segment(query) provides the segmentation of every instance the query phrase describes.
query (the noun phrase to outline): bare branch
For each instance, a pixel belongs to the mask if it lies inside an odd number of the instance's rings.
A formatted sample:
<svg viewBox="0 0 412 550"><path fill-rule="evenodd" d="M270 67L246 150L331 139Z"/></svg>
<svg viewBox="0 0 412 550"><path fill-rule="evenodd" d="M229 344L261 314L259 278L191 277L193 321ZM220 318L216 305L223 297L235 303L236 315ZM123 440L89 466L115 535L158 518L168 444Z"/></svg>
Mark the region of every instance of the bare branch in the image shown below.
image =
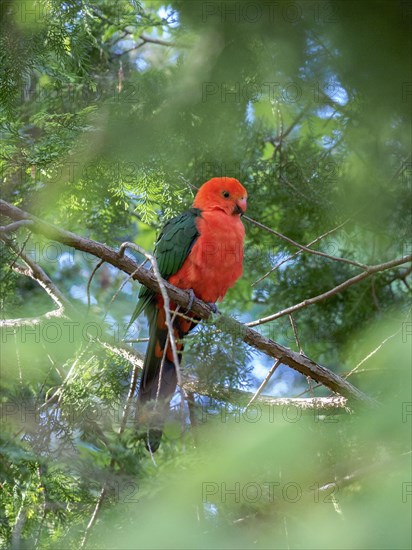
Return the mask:
<svg viewBox="0 0 412 550"><path fill-rule="evenodd" d="M401 328L393 334L387 337L373 350L356 365L350 372L345 375L345 379L352 375L353 373L358 372L359 372L359 366L360 367L373 356L390 340L396 336L402 331L403 327L401 325Z"/></svg>
<svg viewBox="0 0 412 550"><path fill-rule="evenodd" d="M280 143L287 137L300 121L304 116L307 112L307 109L303 109L297 116L288 128L283 132L283 119L281 122L280 128L280 132L275 137L271 136L263 140L272 144L275 148L279 147L279 143Z"/></svg>
<svg viewBox="0 0 412 550"><path fill-rule="evenodd" d="M129 48L113 55L117 56L115 57L120 57L137 50L141 48L148 43L169 47L176 47L176 43L150 37L141 33L138 38L142 41L134 44L136 45ZM120 42L119 38L116 42ZM183 44L182 47L186 47ZM127 33L130 34L132 33Z"/></svg>
<svg viewBox="0 0 412 550"><path fill-rule="evenodd" d="M304 308L331 297L332 296L376 273L392 269L406 263L412 261L412 255L401 257L384 263L371 266L364 266L367 270L347 280L326 292L301 302L267 317L263 318L247 323L246 326L251 327L257 326L274 320Z"/></svg>
<svg viewBox="0 0 412 550"><path fill-rule="evenodd" d="M115 341L101 340L101 339L97 341L103 347L109 350L126 360L134 366L141 368L143 367L143 362L144 358L136 349L126 343Z"/></svg>
<svg viewBox="0 0 412 550"><path fill-rule="evenodd" d="M347 401L344 397L340 396L305 398L275 397L260 394L256 399L256 403L263 406L276 407L281 407L294 406L300 409L308 410L315 409L336 409L338 413L348 411ZM191 378L184 381L184 387L188 394L193 393L209 397L218 401L222 401L241 406L248 407L255 394L252 392L231 388L225 387L218 385L202 384L197 380Z"/></svg>
<svg viewBox="0 0 412 550"><path fill-rule="evenodd" d="M106 495L107 491L107 482L105 482L101 490L91 517L86 528L79 546L81 550L85 547L88 538L97 518L98 513L102 505Z"/></svg>
<svg viewBox="0 0 412 550"><path fill-rule="evenodd" d="M401 328L397 331L391 335L387 337L375 348L365 357L352 369L347 373L343 375L344 380L345 379L349 378L352 374L356 373L358 374L362 372L368 372L375 369L364 369L358 370L362 365L372 357L390 340L399 334L402 330L402 325ZM297 395L296 398L300 398L302 396L306 394L310 391L321 386L323 384L318 384L314 386L314 387L304 391ZM379 368L375 370L380 370Z"/></svg>
<svg viewBox="0 0 412 550"><path fill-rule="evenodd" d="M119 430L119 434L122 434L125 430L131 405L134 394L136 389L139 369L138 365L134 365L133 369L128 393L123 411L120 428Z"/></svg>
<svg viewBox="0 0 412 550"><path fill-rule="evenodd" d="M120 57L128 54L139 49L144 46L145 42L139 42L138 44L134 45L134 46L115 54L118 57ZM120 89L119 91L121 91Z"/></svg>
<svg viewBox="0 0 412 550"><path fill-rule="evenodd" d="M35 326L40 324L51 319L60 318L64 318L65 316L63 308L58 308L42 315L37 317L28 318L24 318L6 319L0 320L0 328L3 329L12 328L16 329L25 326Z"/></svg>
<svg viewBox="0 0 412 550"><path fill-rule="evenodd" d="M125 278L118 289L112 297L107 307L106 308L106 312L104 316L104 320L107 316L111 305L113 303L124 287L132 278L133 280L134 273L135 272L133 272ZM137 343L138 342L147 341L150 339L146 338L147 339L139 338L141 339L136 339L132 341ZM139 265L143 266L146 263L147 259L141 264ZM128 340L124 340L122 341L126 341Z"/></svg>
<svg viewBox="0 0 412 550"><path fill-rule="evenodd" d="M396 280L401 280L410 292L411 289L409 285L406 280L406 279L412 272L412 264L411 266L403 271L401 271L393 276L390 280L386 282L386 284L390 284Z"/></svg>
<svg viewBox="0 0 412 550"><path fill-rule="evenodd" d="M6 226L0 226L0 233L11 233L17 230L21 227L25 226L29 226L33 224L34 223L30 220L19 220L21 221L14 222Z"/></svg>
<svg viewBox="0 0 412 550"><path fill-rule="evenodd" d="M262 276L254 282L253 281L252 286L256 285L267 277L285 263L291 260L303 252L303 249L298 250L298 251L284 259L277 264L270 270L266 274ZM335 232L349 222L351 218L349 218L334 228L321 235L306 245L306 249L312 246L327 236Z"/></svg>
<svg viewBox="0 0 412 550"><path fill-rule="evenodd" d="M150 37L142 33L139 37L143 42L144 43L149 43L170 47L176 47L176 43Z"/></svg>
<svg viewBox="0 0 412 550"><path fill-rule="evenodd" d="M292 239L280 233L253 219L246 215L242 218L272 234L282 239L296 247L310 254L321 256L331 260L355 266L365 270L369 269L366 265L355 261L335 256L319 251L311 249L306 246L302 245L298 243Z"/></svg>

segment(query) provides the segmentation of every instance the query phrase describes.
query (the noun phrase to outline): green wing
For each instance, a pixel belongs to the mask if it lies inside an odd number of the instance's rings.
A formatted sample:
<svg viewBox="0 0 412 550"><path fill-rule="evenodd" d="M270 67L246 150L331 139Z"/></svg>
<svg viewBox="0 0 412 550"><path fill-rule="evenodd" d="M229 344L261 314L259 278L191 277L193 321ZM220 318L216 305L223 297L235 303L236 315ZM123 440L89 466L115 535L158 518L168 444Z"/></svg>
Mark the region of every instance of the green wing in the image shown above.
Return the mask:
<svg viewBox="0 0 412 550"><path fill-rule="evenodd" d="M201 211L195 208L191 208L178 216L168 221L163 228L156 242L154 254L157 261L160 273L163 278L167 279L179 270L188 256L199 235L196 224L196 219L201 216ZM130 321L129 327L134 321L148 305L152 303L155 295L153 291L142 285L139 292L139 300Z"/></svg>

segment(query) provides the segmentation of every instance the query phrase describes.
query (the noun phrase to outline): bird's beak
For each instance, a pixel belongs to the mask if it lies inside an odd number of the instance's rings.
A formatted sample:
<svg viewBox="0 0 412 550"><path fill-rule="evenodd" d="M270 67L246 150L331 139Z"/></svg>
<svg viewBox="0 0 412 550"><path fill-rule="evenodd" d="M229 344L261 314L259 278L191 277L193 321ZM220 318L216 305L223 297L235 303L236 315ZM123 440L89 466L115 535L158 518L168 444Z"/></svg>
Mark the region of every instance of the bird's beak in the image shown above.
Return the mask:
<svg viewBox="0 0 412 550"><path fill-rule="evenodd" d="M245 198L239 199L241 200L236 201L236 205L233 213L236 214L242 215L245 213L247 205L247 199Z"/></svg>

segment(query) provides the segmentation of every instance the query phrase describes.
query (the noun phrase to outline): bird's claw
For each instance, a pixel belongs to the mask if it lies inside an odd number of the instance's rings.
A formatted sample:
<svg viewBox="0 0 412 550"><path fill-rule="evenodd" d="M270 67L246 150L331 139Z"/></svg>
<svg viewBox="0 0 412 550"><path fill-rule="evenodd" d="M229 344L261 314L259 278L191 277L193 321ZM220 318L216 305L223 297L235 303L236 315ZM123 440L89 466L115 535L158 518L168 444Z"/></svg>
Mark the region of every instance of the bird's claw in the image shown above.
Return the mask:
<svg viewBox="0 0 412 550"><path fill-rule="evenodd" d="M211 309L214 314L217 314L219 311L216 305L216 303L212 302L207 302L207 303Z"/></svg>
<svg viewBox="0 0 412 550"><path fill-rule="evenodd" d="M189 297L189 301L188 305L186 309L186 313L190 312L194 302L195 297L196 297L194 292L193 289L188 289ZM216 305L216 303L212 302L206 302L211 309L213 313L213 314L217 314L219 311Z"/></svg>
<svg viewBox="0 0 412 550"><path fill-rule="evenodd" d="M193 289L188 289L189 297L189 301L188 305L186 309L186 313L188 313L190 312L194 302L195 296Z"/></svg>

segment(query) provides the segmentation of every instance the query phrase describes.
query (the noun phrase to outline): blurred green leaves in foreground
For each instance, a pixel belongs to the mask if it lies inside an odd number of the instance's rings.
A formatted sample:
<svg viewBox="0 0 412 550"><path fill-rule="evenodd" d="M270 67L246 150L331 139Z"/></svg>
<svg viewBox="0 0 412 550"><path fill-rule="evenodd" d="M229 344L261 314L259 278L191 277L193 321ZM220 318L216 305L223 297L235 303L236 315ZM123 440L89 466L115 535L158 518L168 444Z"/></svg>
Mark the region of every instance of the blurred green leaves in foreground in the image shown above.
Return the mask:
<svg viewBox="0 0 412 550"><path fill-rule="evenodd" d="M212 176L237 176L249 191L248 215L304 245L327 233L312 248L349 262L302 253L285 262L298 249L272 233L246 222L244 274L219 308L244 322L267 316L334 288L362 271L355 263L372 265L411 255L411 3L390 1L173 0L169 2L122 0L9 0L0 5L0 165L2 198L58 226L115 247L128 239L150 251L161 223L192 204L194 189ZM124 283L124 274L105 264L95 273L87 297L86 285L98 259L20 228L1 244L1 318L15 323L1 328L0 545L16 549L99 548L411 548L411 369L410 264L377 273L293 314L300 342L305 355L343 376L379 402L379 407L348 413L341 409L323 411L254 404L247 411L232 394L217 397L215 387L252 392L259 386L273 363L246 345L229 330L218 334L214 325L205 323L188 338L181 372L200 386L192 408L180 412L178 394L155 463L135 437L134 399L125 424L122 418L137 359L145 350L146 321L140 318L125 336L126 327L135 306L138 284ZM24 272L19 250L41 267L76 308L77 318L44 317L56 306L41 286ZM324 396L330 393L288 368L280 367L263 393L274 396ZM287 315L260 327L263 334L297 351L299 347ZM137 340L133 358L113 352L123 339Z"/></svg>
<svg viewBox="0 0 412 550"><path fill-rule="evenodd" d="M90 541L91 546L111 548L338 548L408 548L410 537L410 508L411 494L409 441L411 420L409 346L398 333L373 365L383 373L385 385L377 375L373 386L385 396L380 407L353 415L312 410L304 412L292 406L272 407L261 405L236 411L222 405L216 415L203 414L204 423L198 430L198 446L170 459L156 468L145 465L151 472L140 481L122 482L120 477L112 479L112 491L117 491L114 506L106 509ZM390 323L381 323L372 333L387 334L397 329ZM365 346L372 347L374 339L365 334Z"/></svg>
<svg viewBox="0 0 412 550"><path fill-rule="evenodd" d="M132 421L121 436L117 435L122 415L121 398L127 388L129 368L115 356L108 356L93 345L80 356L82 371L73 362L59 367L73 373L61 390L61 395L51 399L60 382L52 366L24 374L25 385L37 386L46 379L50 389L44 400L52 400L46 408L28 389L3 391L1 451L2 455L2 534L6 534L8 525L13 526L12 536L16 536L16 526L24 524L19 548L76 548L87 532L87 548L409 548L411 491L410 468L411 381L409 333L410 323L399 330L399 323L392 321L380 321L358 336L362 343L361 355L376 349L387 336L391 337L374 357L365 385L371 394L379 397L379 405L349 414L340 409L303 411L294 405L270 406L257 402L248 409L226 402L197 402L194 414L198 421L181 434L181 419L178 406L166 430L163 442L153 461L149 454L135 443ZM85 530L104 486L105 491L96 522L90 531ZM18 344L17 352L24 363L23 350L29 353L36 346ZM10 368L3 371L3 385L15 377Z"/></svg>

